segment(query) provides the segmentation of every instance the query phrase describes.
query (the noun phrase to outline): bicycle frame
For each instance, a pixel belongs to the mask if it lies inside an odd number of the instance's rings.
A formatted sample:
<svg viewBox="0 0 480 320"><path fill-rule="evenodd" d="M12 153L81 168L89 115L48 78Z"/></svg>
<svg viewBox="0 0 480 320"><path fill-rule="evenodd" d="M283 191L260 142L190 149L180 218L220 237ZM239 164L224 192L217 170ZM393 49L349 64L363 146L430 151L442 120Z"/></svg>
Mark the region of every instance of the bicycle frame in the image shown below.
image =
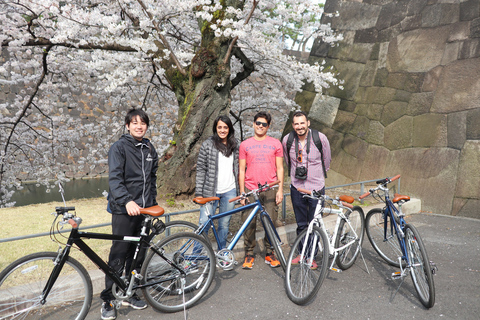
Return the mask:
<svg viewBox="0 0 480 320"><path fill-rule="evenodd" d="M140 236L124 236L108 234L88 232L82 232L78 230L78 226L72 228L71 232L64 249L59 253L55 262L55 266L44 288L42 302L45 302L51 289L58 277L65 263L69 256L72 245L76 245L90 260L112 280L125 295L125 297L130 297L133 293L135 289L146 287L159 283L175 279L163 279L160 281L143 284L135 284L135 279L139 273L136 270L139 264L138 257L141 250L151 249L163 259L171 266L175 268L185 277L185 271L179 268L160 251L155 246L150 244L151 239L157 234L152 232L148 234L149 229L146 225L150 223L150 218L146 217ZM122 241L136 243L136 248L131 269L126 273L131 275L128 287L125 281L118 275L116 271L94 252L81 238L105 240Z"/></svg>
<svg viewBox="0 0 480 320"><path fill-rule="evenodd" d="M308 228L307 235L312 233L313 226L317 226L321 228L327 235L329 248L329 252L334 254L334 255L330 269L332 269L335 262L335 259L339 251L341 251L350 246L355 242L358 237L351 225L349 218L345 216L342 209L325 208L321 203L323 201L319 200L313 220L309 224ZM338 232L340 223L343 218L354 233L356 239L352 240L346 244L340 247L336 248L334 246L334 242L337 237ZM336 223L334 229L334 231L332 235L329 234L324 222L322 213L328 213L337 215ZM318 241L314 238L313 246L314 245L312 252L315 252ZM305 245L302 250L302 255L305 255Z"/></svg>
<svg viewBox="0 0 480 320"><path fill-rule="evenodd" d="M207 210L207 216L208 220L204 223L196 230L200 234L211 227L218 246L220 242L218 234L213 221L229 215L231 215L245 210L252 209L249 215L245 221L239 229L234 237L227 246L226 249L232 251L235 246L245 231L259 212L261 217L262 216L266 215L272 224L271 218L265 210L257 194L254 194L255 202L246 205L241 207L232 209L232 210L221 213L214 215ZM279 238L278 234L275 228L274 229L277 237ZM262 219L260 219L262 222L263 225Z"/></svg>
<svg viewBox="0 0 480 320"><path fill-rule="evenodd" d="M400 269L402 266L401 259L405 260L408 268L410 267L410 263L408 255L406 250L406 246L404 233L404 229L406 222L403 217L403 216L399 211L394 205L390 198L388 193L388 189L386 187L385 194L385 201L386 206L383 211L384 211L384 241L387 241L387 226L388 218L390 218L391 224L391 233L395 229L398 242L402 251L402 257L399 257ZM398 224L395 218L395 214L398 218L399 222Z"/></svg>

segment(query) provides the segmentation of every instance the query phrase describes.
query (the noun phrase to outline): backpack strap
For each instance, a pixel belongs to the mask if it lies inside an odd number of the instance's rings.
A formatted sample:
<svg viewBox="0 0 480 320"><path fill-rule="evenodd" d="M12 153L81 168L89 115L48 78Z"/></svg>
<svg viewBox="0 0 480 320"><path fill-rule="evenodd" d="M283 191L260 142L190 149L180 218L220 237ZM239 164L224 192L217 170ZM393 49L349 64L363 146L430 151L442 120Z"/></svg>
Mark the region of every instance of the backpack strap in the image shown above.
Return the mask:
<svg viewBox="0 0 480 320"><path fill-rule="evenodd" d="M287 157L286 161L288 170L288 175L290 176L291 161L290 156L290 150L293 143L294 139L296 135L294 132L295 131L293 131L288 134L288 138L286 143L287 153Z"/></svg>
<svg viewBox="0 0 480 320"><path fill-rule="evenodd" d="M327 174L325 164L323 150L323 146L320 138L320 134L317 130L313 129L311 129L314 142L314 143L319 151L320 151L321 157L322 167L325 179L326 177L327 179Z"/></svg>

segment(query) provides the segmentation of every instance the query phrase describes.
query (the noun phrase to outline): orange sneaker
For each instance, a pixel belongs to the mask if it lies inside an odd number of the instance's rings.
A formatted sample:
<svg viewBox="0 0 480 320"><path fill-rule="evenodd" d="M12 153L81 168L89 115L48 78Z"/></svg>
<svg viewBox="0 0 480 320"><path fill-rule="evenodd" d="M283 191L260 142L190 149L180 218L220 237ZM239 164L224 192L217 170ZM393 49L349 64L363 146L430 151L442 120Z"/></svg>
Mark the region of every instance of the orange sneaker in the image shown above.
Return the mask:
<svg viewBox="0 0 480 320"><path fill-rule="evenodd" d="M247 255L245 258L245 260L242 267L244 269L252 269L254 264L254 257L250 255Z"/></svg>
<svg viewBox="0 0 480 320"><path fill-rule="evenodd" d="M275 255L273 253L269 255L266 255L265 259L265 263L270 265L273 268L280 266L280 262L276 259Z"/></svg>

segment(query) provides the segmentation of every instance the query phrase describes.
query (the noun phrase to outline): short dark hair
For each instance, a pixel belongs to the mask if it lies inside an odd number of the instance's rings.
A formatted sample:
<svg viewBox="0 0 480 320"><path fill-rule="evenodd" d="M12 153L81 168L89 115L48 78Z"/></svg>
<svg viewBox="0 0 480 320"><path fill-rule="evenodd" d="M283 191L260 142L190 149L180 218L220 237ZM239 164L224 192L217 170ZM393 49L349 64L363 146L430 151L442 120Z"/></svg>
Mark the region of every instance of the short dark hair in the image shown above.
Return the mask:
<svg viewBox="0 0 480 320"><path fill-rule="evenodd" d="M308 117L306 113L306 112L299 110L297 112L296 110L293 114L292 118L292 122L293 122L293 118L302 116L306 116L305 117L308 122Z"/></svg>
<svg viewBox="0 0 480 320"><path fill-rule="evenodd" d="M148 128L149 124L149 118L147 114L144 110L132 108L127 113L125 117L125 125L129 125L136 116L139 116L142 121L147 125Z"/></svg>
<svg viewBox="0 0 480 320"><path fill-rule="evenodd" d="M259 118L264 118L268 121L267 122L269 126L271 122L271 115L269 113L262 111L258 112L254 117L254 122Z"/></svg>

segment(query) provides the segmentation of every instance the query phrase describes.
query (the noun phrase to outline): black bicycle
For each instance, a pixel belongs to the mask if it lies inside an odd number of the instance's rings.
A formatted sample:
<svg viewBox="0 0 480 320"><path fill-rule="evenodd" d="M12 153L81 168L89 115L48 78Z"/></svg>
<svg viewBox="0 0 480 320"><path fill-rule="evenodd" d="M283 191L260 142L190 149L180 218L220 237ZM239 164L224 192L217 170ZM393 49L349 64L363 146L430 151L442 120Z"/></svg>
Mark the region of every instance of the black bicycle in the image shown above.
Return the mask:
<svg viewBox="0 0 480 320"><path fill-rule="evenodd" d="M115 304L118 309L124 300L129 299L137 289L141 289L146 300L153 308L165 312L174 312L184 310L194 304L205 294L213 280L215 272L215 255L209 242L203 237L191 232L179 232L165 238L158 242L154 238L165 231L165 224L159 218L164 212L163 208L156 206L140 210L144 217L140 236L125 236L79 231L82 219L74 213L75 207L56 207L55 217L51 229L51 239L65 246L57 252L41 252L28 255L15 261L0 273L0 319L85 319L90 308L93 294L91 278L86 269L76 260L70 256L71 248L76 248L83 252L88 258L114 282L112 291L116 299ZM119 240L136 244L136 251L131 269L122 276L117 273L88 246L82 239ZM72 228L68 238L60 237L60 229L69 224ZM141 250L148 250L143 265L136 259L141 255Z"/></svg>

